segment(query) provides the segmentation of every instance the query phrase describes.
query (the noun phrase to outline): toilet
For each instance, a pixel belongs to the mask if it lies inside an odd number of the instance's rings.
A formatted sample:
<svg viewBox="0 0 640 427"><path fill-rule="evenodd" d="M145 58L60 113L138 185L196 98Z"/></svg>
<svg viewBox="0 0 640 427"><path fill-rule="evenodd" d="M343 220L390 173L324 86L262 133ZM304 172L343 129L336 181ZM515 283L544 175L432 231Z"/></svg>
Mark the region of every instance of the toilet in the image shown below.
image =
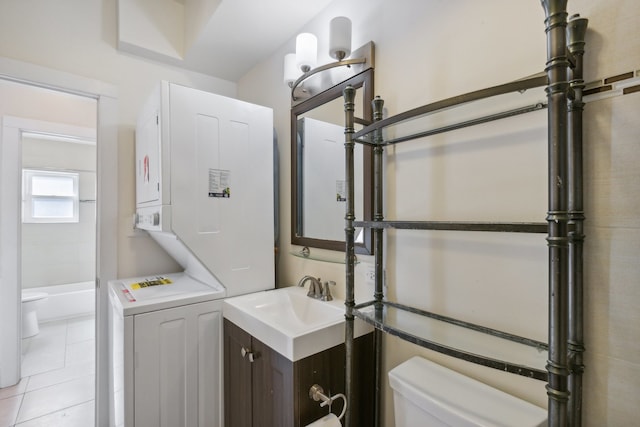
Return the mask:
<svg viewBox="0 0 640 427"><path fill-rule="evenodd" d="M23 290L22 293L22 338L27 338L38 334L39 330L37 311L37 306L38 302L48 297L48 294L44 292L27 291Z"/></svg>
<svg viewBox="0 0 640 427"><path fill-rule="evenodd" d="M393 393L396 427L413 427L417 426L434 427L448 426L463 427L495 426L504 427L540 427L547 426L547 411L530 403L430 361L416 356L392 369L388 374L389 380Z"/></svg>

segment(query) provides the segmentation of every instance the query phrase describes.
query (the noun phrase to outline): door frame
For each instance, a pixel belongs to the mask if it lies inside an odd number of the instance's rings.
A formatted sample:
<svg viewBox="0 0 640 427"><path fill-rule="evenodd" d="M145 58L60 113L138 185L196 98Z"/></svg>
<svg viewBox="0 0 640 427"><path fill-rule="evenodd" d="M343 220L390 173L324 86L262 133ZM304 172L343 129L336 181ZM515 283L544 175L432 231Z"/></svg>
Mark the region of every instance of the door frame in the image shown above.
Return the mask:
<svg viewBox="0 0 640 427"><path fill-rule="evenodd" d="M96 99L97 103L97 161L96 178L97 182L96 231L96 385L95 401L96 426L107 426L109 422L109 362L108 339L108 281L117 278L117 235L118 225L117 158L118 133L117 92L115 86L91 79L52 69L7 58L0 57L0 79L12 81L29 85L78 95ZM11 380L3 378L5 364L20 364L20 344L19 329L21 297L17 286L3 286L2 272L6 268L14 268L19 271L19 256L2 257L0 273L0 329L0 338L9 340L15 345L2 345L0 352L0 382L5 383ZM13 241L19 237L17 218L8 218L4 214L0 218L0 235ZM15 197L8 193L7 197Z"/></svg>

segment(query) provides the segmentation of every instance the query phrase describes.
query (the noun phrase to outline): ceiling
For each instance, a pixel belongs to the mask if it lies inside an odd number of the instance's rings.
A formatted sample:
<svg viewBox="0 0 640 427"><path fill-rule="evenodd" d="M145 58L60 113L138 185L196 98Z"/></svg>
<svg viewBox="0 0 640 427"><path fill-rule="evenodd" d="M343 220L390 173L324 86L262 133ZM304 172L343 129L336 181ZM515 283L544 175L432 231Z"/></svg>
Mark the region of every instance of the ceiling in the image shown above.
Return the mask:
<svg viewBox="0 0 640 427"><path fill-rule="evenodd" d="M118 47L123 51L227 80L235 82L257 64L269 57L291 39L333 0L118 0Z"/></svg>

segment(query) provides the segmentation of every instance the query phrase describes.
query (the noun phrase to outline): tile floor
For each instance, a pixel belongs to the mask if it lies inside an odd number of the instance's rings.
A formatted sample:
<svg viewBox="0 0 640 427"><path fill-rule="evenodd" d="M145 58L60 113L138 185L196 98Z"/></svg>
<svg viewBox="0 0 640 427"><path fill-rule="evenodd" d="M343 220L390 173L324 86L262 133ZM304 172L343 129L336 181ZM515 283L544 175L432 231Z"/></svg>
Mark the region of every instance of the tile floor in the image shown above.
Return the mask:
<svg viewBox="0 0 640 427"><path fill-rule="evenodd" d="M22 345L22 381L15 386L0 389L0 427L94 427L95 341L94 316L43 323L40 326L40 333L33 337L24 339Z"/></svg>

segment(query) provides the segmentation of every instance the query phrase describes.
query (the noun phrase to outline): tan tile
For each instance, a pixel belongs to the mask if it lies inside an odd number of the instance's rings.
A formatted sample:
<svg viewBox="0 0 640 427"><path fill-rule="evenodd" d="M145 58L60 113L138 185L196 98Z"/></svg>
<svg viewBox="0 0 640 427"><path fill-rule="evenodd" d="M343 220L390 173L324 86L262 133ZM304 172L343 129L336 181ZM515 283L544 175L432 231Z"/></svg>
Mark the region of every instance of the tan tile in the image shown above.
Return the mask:
<svg viewBox="0 0 640 427"><path fill-rule="evenodd" d="M83 341L90 340L94 339L95 335L95 321L93 315L92 317L73 319L68 320L67 333L67 338L66 340L67 344L71 344Z"/></svg>
<svg viewBox="0 0 640 427"><path fill-rule="evenodd" d="M0 399L0 427L9 427L13 426L16 420L18 413L23 397L23 395L17 395L4 399Z"/></svg>
<svg viewBox="0 0 640 427"><path fill-rule="evenodd" d="M74 364L61 369L46 372L29 377L29 382L26 391L28 392L72 380L91 375L95 373L95 362L93 361L82 363Z"/></svg>
<svg viewBox="0 0 640 427"><path fill-rule="evenodd" d="M18 415L18 422L22 422L36 418L62 410L66 408L90 401L94 399L94 376L90 375L77 379L26 393Z"/></svg>
<svg viewBox="0 0 640 427"><path fill-rule="evenodd" d="M95 340L88 340L73 343L66 346L65 366L84 363L91 362L95 360Z"/></svg>
<svg viewBox="0 0 640 427"><path fill-rule="evenodd" d="M29 380L28 378L22 378L16 385L4 388L0 388L0 399L4 399L24 393L27 387L27 384Z"/></svg>
<svg viewBox="0 0 640 427"><path fill-rule="evenodd" d="M22 423L16 425L16 427L58 427L62 426L67 427L91 427L95 425L94 405L94 401L90 401L85 403L70 407L45 416L41 417Z"/></svg>

